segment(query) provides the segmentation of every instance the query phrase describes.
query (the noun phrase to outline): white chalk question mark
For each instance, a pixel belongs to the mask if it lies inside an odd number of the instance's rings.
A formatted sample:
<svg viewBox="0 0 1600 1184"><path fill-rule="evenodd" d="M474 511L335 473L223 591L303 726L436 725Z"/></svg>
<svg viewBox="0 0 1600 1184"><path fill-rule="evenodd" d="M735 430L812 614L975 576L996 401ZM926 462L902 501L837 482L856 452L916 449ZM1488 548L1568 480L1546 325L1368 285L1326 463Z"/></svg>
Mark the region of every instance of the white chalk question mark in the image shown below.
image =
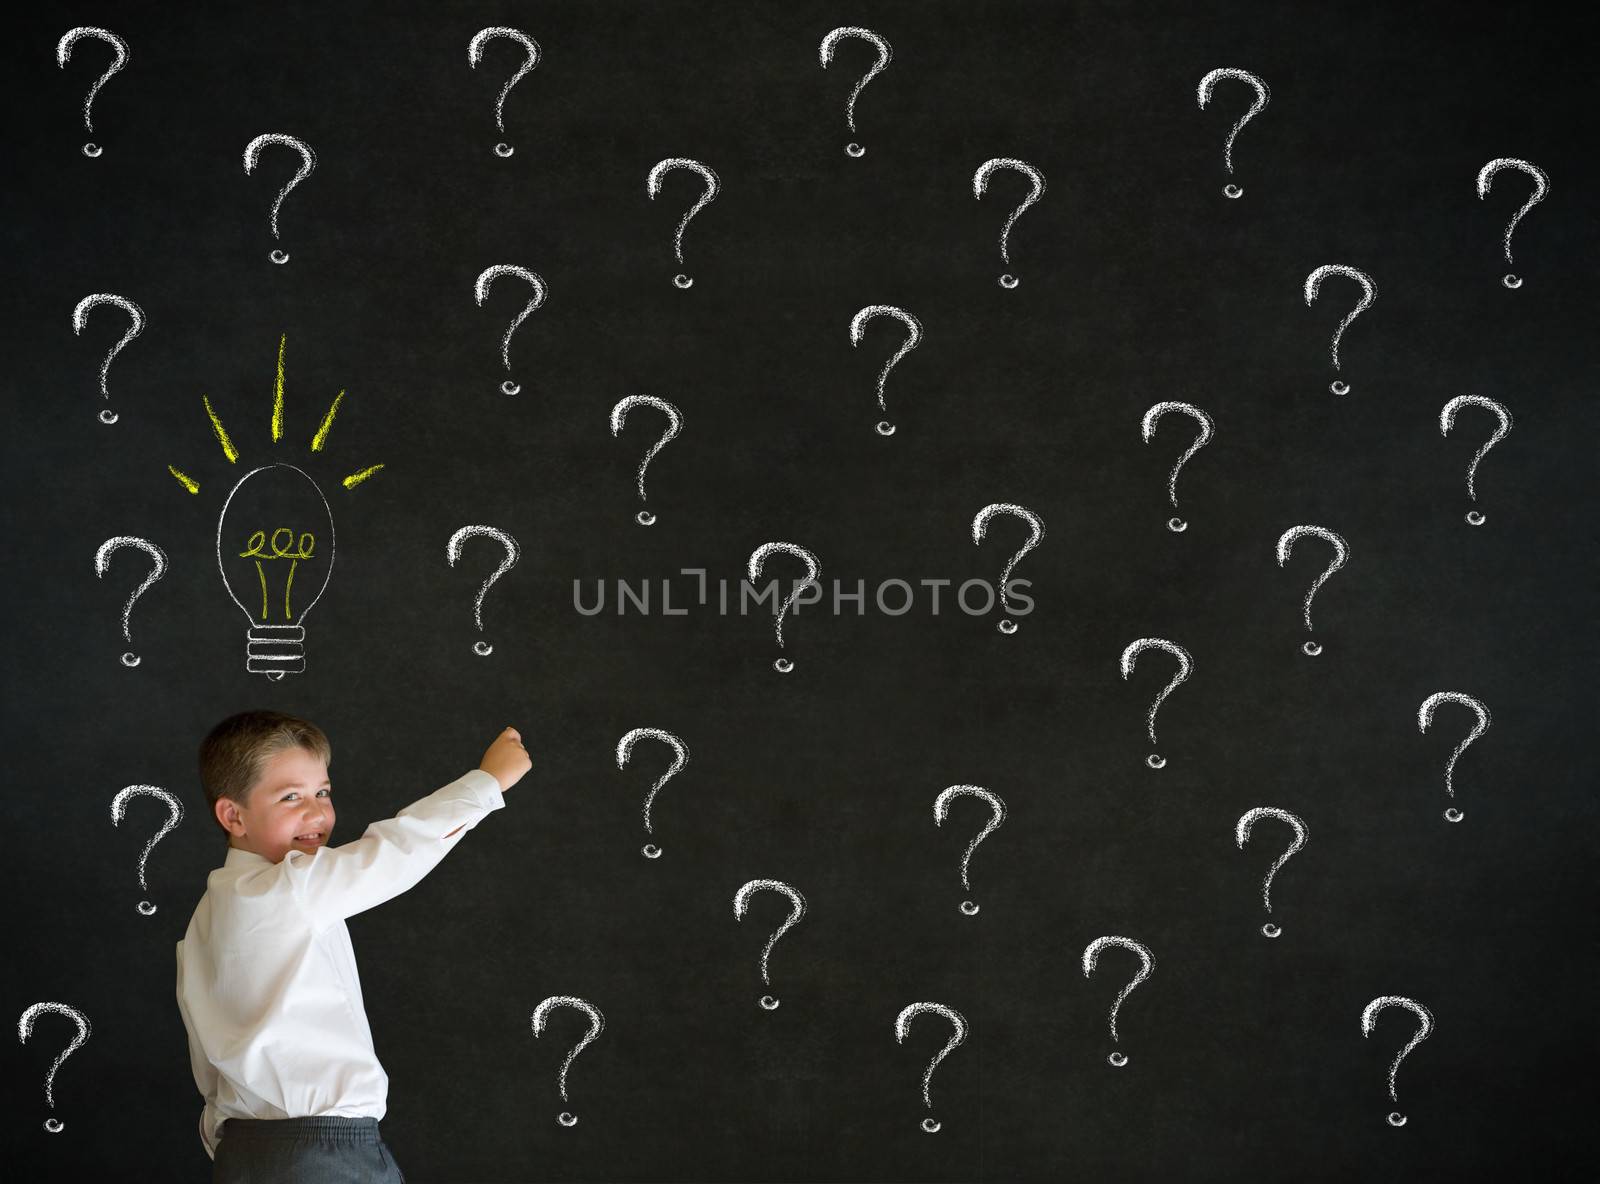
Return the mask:
<svg viewBox="0 0 1600 1184"><path fill-rule="evenodd" d="M1119 993L1113 1003L1109 1012L1111 1038L1114 1045L1120 1042L1117 1027L1118 1012L1123 1001L1136 987L1149 978L1154 968L1155 963L1152 952L1139 942L1121 936L1103 936L1089 943L1082 954L1082 968L1084 976L1088 979L1096 968L1100 953L1106 948L1115 947L1126 949L1136 954L1141 961L1141 968ZM1115 1050L1107 1056L1108 1063L1114 1067L1124 1067L1128 1062L1128 1057L1119 1050Z"/></svg>
<svg viewBox="0 0 1600 1184"><path fill-rule="evenodd" d="M877 50L878 60L857 82L848 99L846 110L848 128L853 135L856 131L854 115L855 102L864 87L890 63L892 52L889 43L877 33L861 27L840 27L829 32L821 41L819 51L821 66L825 69L831 65L837 45L846 38L857 38L867 41ZM865 148L852 141L845 148L847 155L857 159L864 155Z"/></svg>
<svg viewBox="0 0 1600 1184"><path fill-rule="evenodd" d="M114 796L111 805L112 824L120 826L129 800L136 796L145 795L155 797L167 806L169 816L165 823L146 844L139 858L138 871L141 890L147 891L146 866L148 858L156 843L181 822L184 812L180 801L168 791L156 786L138 784L125 787ZM158 907L147 900L141 900L137 907L140 913L147 916L153 915Z"/></svg>
<svg viewBox="0 0 1600 1184"><path fill-rule="evenodd" d="M111 76L125 67L130 56L129 48L123 39L105 29L94 27L78 27L70 30L59 40L56 49L57 65L64 68L72 57L77 41L87 38L100 40L110 45L114 53L114 58L111 64L97 80L86 96L83 107L85 129L92 132L91 106L98 91ZM102 153L102 149L93 142L86 142L82 148L83 155L97 159Z"/></svg>
<svg viewBox="0 0 1600 1184"><path fill-rule="evenodd" d="M974 197L980 199L985 195L989 181L994 172L1003 168L1015 170L1024 174L1032 183L1032 191L1010 214L1001 232L1000 243L1002 261L1009 264L1008 240L1011 229L1018 217L1041 197L1045 190L1045 181L1042 175L1034 166L1013 158L994 158L985 162L975 171L972 182ZM1014 289L1020 281L1014 276L1006 272L999 277L998 282L1003 288Z"/></svg>
<svg viewBox="0 0 1600 1184"><path fill-rule="evenodd" d="M495 111L497 128L504 136L503 106L511 88L539 63L541 51L537 43L525 32L510 27L487 27L475 34L469 42L468 53L469 66L475 69L482 60L485 48L490 40L500 38L509 39L521 46L526 52L526 60L505 84L496 100ZM504 142L499 142L494 149L496 155L506 159L514 153L514 148Z"/></svg>
<svg viewBox="0 0 1600 1184"><path fill-rule="evenodd" d="M818 582L820 575L820 566L816 556L809 551L792 543L780 542L769 542L761 545L752 552L747 563L747 578L752 587L762 572L763 566L768 556L775 553L786 553L801 559L808 569L807 579L798 583L776 612L776 637L779 648L783 647L783 617L806 585ZM781 656L773 662L774 669L781 673L787 673L793 670L793 661Z"/></svg>
<svg viewBox="0 0 1600 1184"><path fill-rule="evenodd" d="M685 766L689 757L689 751L686 745L680 738L665 730L653 728L634 728L619 739L615 752L615 759L619 770L625 768L631 758L632 749L638 740L646 738L657 740L671 747L675 754L671 766L653 783L644 800L643 807L644 828L647 834L653 834L651 815L653 801L658 791ZM646 858L655 859L661 855L661 849L653 843L646 843L640 851Z"/></svg>
<svg viewBox="0 0 1600 1184"><path fill-rule="evenodd" d="M295 137L278 133L268 133L256 137L247 145L243 155L244 170L250 176L256 167L263 148L274 145L291 148L301 156L301 164L295 175L286 183L275 199L271 209L270 224L272 235L275 240L279 237L278 217L280 208L288 193L314 170L317 158L309 145ZM275 247L268 255L274 264L286 264L289 260L289 254Z"/></svg>
<svg viewBox="0 0 1600 1184"><path fill-rule="evenodd" d="M1346 541L1335 532L1319 526L1307 525L1297 525L1284 532L1277 541L1276 548L1277 561L1281 569L1287 563L1295 543L1301 538L1310 536L1319 538L1330 544L1334 551L1333 559L1313 584L1305 596L1303 610L1305 625L1308 631L1312 629L1311 614L1312 599L1323 583L1336 571L1343 567L1348 558L1349 550ZM1307 656L1316 656L1322 652L1321 644L1307 640L1301 648Z"/></svg>
<svg viewBox="0 0 1600 1184"><path fill-rule="evenodd" d="M970 891L969 866L971 856L980 842L1005 821L1007 811L1003 800L991 791L979 786L962 784L948 787L937 796L934 803L934 820L941 827L946 818L950 804L958 796L972 796L986 803L991 809L991 818L966 847L961 862L961 876L963 887ZM964 915L973 916L979 912L979 906L970 899L960 903L960 910Z"/></svg>
<svg viewBox="0 0 1600 1184"><path fill-rule="evenodd" d="M1528 200L1518 211L1506 228L1503 240L1504 255L1508 264L1512 263L1511 241L1512 233L1521 219L1534 205L1545 197L1549 188L1549 179L1543 170L1527 161L1515 158L1498 158L1485 164L1478 174L1476 180L1477 193L1481 200L1488 196L1495 176L1502 170L1508 168L1524 172L1532 178L1535 188ZM1502 277L1502 284L1509 289L1519 288L1522 284L1522 278L1509 273Z"/></svg>
<svg viewBox="0 0 1600 1184"><path fill-rule="evenodd" d="M120 548L131 547L144 551L151 558L152 570L144 580L130 595L123 608L122 615L122 628L125 639L131 644L130 616L135 602L153 583L164 575L168 565L166 556L160 547L148 540L134 536L115 536L102 543L95 553L94 562L96 576L103 578L109 570L111 555ZM129 667L137 666L141 659L134 652L125 652L121 657L122 664Z"/></svg>
<svg viewBox="0 0 1600 1184"><path fill-rule="evenodd" d="M1234 68L1219 68L1211 71L1202 78L1197 89L1198 106L1203 110L1210 100L1216 83L1223 79L1231 79L1245 83L1254 89L1256 96L1251 106L1234 125L1225 142L1224 154L1225 170L1231 176L1233 172L1232 149L1235 138L1244 125L1269 104L1270 95L1267 85L1261 78L1247 71ZM1236 199L1243 195L1242 187L1230 182L1223 187L1224 195L1231 199Z"/></svg>
<svg viewBox="0 0 1600 1184"><path fill-rule="evenodd" d="M1343 265L1324 265L1313 270L1304 281L1303 293L1306 304L1309 308L1318 297L1323 279L1335 275L1354 280L1363 290L1362 298L1344 318L1336 330L1332 340L1332 363L1335 370L1340 369L1339 344L1344 330L1355 318L1374 301L1376 294L1375 284L1369 275L1355 268ZM1336 379L1328 388L1336 395L1346 395L1350 389L1349 384Z"/></svg>
<svg viewBox="0 0 1600 1184"><path fill-rule="evenodd" d="M651 460L662 447L680 433L683 422L682 414L676 406L665 400L653 396L635 395L623 398L611 409L610 424L613 437L617 437L625 424L628 415L634 408L643 406L652 408L662 413L667 419L667 426L664 432L644 456L637 471L637 487L641 502L646 500L644 480L646 468ZM647 509L642 509L634 516L637 523L647 526L657 521L655 515Z"/></svg>
<svg viewBox="0 0 1600 1184"><path fill-rule="evenodd" d="M129 329L105 357L99 370L99 382L102 396L108 399L107 375L110 363L128 343L142 332L145 322L143 310L135 303L121 296L105 293L98 293L82 298L74 308L72 315L72 324L75 335L80 335L86 326L88 314L92 309L101 305L111 305L125 312L131 321ZM100 421L108 425L115 423L119 416L106 407L99 412Z"/></svg>
<svg viewBox="0 0 1600 1184"><path fill-rule="evenodd" d="M922 327L920 321L912 314L895 306L883 305L872 305L862 309L852 318L849 329L852 346L859 346L863 338L867 323L878 316L899 320L907 329L907 338L900 348L886 363L880 372L877 381L877 396L880 409L886 411L884 388L889 372L908 352L920 344L922 337ZM894 434L896 425L884 419L875 426L878 433L885 436Z"/></svg>
<svg viewBox="0 0 1600 1184"><path fill-rule="evenodd" d="M1479 463L1491 448L1501 440L1513 426L1511 414L1504 405L1492 399L1474 395L1465 395L1453 398L1444 405L1440 412L1439 425L1442 436L1448 436L1454 425L1457 412L1465 407L1472 406L1486 409L1496 416L1499 422L1498 428L1476 453L1467 472L1467 489L1470 499L1476 502L1475 483L1475 473ZM1476 526L1482 525L1486 519L1480 511L1472 509L1464 517L1469 524Z"/></svg>
<svg viewBox="0 0 1600 1184"><path fill-rule="evenodd" d="M746 914L751 896L756 892L764 890L776 892L788 898L791 904L791 911L788 917L769 938L763 950L760 964L763 984L770 986L768 962L770 954L777 940L805 915L806 905L803 896L791 886L780 881L769 879L753 879L741 886L732 900L736 919L742 920ZM779 1006L781 1000L767 993L759 999L761 1008L773 1010Z"/></svg>
<svg viewBox="0 0 1600 1184"><path fill-rule="evenodd" d="M668 158L657 163L650 171L647 177L647 194L653 201L660 191L663 179L666 173L675 169L684 169L697 173L705 181L705 189L702 195L680 220L675 234L674 245L675 257L679 263L683 264L682 238L690 219L718 195L720 184L717 174L708 166L698 161L685 158ZM694 281L688 275L680 273L675 276L673 282L680 289L690 288Z"/></svg>
<svg viewBox="0 0 1600 1184"><path fill-rule="evenodd" d="M503 276L511 276L521 280L531 286L533 294L528 302L506 330L501 343L501 358L504 366L509 373L509 343L514 332L531 313L542 306L548 292L543 280L538 274L520 266L503 264L490 266L478 275L474 283L474 293L477 305L482 308L488 298L493 283ZM510 396L520 392L520 385L507 378L500 386L502 393Z"/></svg>
<svg viewBox="0 0 1600 1184"><path fill-rule="evenodd" d="M1132 673L1138 658L1145 650L1156 649L1171 655L1178 663L1178 670L1172 679L1156 697L1147 714L1147 732L1152 744L1156 743L1155 719L1156 713L1165 698L1192 674L1193 664L1192 657L1186 649L1168 640L1156 638L1143 638L1130 643L1121 654L1119 665L1122 675L1126 681ZM1157 753L1150 753L1146 759L1146 765L1152 769L1159 769L1165 766L1166 759Z"/></svg>
<svg viewBox="0 0 1600 1184"><path fill-rule="evenodd" d="M1460 692L1440 692L1431 695L1420 705L1417 718L1419 732L1425 734L1431 725L1436 708L1442 704L1449 703L1466 707L1477 715L1476 723L1470 732L1453 751L1445 770L1445 783L1448 797L1454 798L1453 781L1453 772L1458 759L1465 749L1487 730L1491 722L1489 710L1480 700ZM1445 820L1455 823L1463 820L1464 813L1452 805L1444 811Z"/></svg>
<svg viewBox="0 0 1600 1184"><path fill-rule="evenodd" d="M1265 877L1263 884L1263 899L1265 910L1270 914L1272 910L1270 894L1272 881L1277 872L1289 858L1303 847L1308 837L1308 829L1301 818L1285 810L1274 807L1258 807L1249 810L1237 820L1235 831L1236 845L1242 850L1251 837L1254 824L1264 818L1272 818L1287 824L1294 832L1293 841L1274 862ZM1267 938L1275 938L1281 935L1281 927L1268 921L1260 930Z"/></svg>
<svg viewBox="0 0 1600 1184"><path fill-rule="evenodd" d="M1191 445L1179 458L1171 470L1168 481L1169 501L1173 507L1177 508L1176 483L1179 472L1185 463L1202 447L1209 443L1214 433L1214 421L1206 412L1187 402L1165 401L1158 403L1147 410L1141 422L1141 431L1144 442L1150 443L1154 436L1158 423L1162 416L1170 412L1177 412L1188 416L1195 420L1199 427L1199 433ZM1170 531L1181 532L1187 529L1187 524L1181 517L1171 517L1167 524Z"/></svg>
<svg viewBox="0 0 1600 1184"><path fill-rule="evenodd" d="M91 1034L91 1025L86 1016L71 1006L56 1002L39 1002L28 1007L20 1014L18 1026L19 1040L25 1045L33 1032L35 1020L41 1014L49 1013L65 1015L73 1020L77 1027L77 1034L53 1062L45 1078L45 1092L48 1106L54 1109L53 1082L56 1072L66 1058L79 1048ZM65 1124L53 1116L44 1121L44 1128L51 1133L60 1133Z"/></svg>
<svg viewBox="0 0 1600 1184"><path fill-rule="evenodd" d="M478 630L482 632L481 606L485 595L492 584L518 561L520 549L515 540L508 534L496 528L485 525L466 525L454 532L447 543L447 561L452 568L460 558L462 545L466 538L482 536L493 538L504 547L506 554L500 565L484 582L480 588L474 602L474 621ZM473 644L473 651L480 656L487 656L493 652L493 644L480 640Z"/></svg>
<svg viewBox="0 0 1600 1184"><path fill-rule="evenodd" d="M1029 540L1010 558L998 581L1002 607L1011 612L1007 585L1012 570L1020 559L1041 542L1045 532L1042 520L1032 511L1013 503L993 503L980 510L973 520L971 527L973 542L978 545L984 541L990 520L998 514L1007 513L1019 517L1029 524L1031 532ZM1016 622L1003 617L998 623L997 630L1004 634L1014 634L1018 627Z"/></svg>
<svg viewBox="0 0 1600 1184"><path fill-rule="evenodd" d="M948 1054L965 1040L967 1033L966 1021L957 1011L943 1004L932 1002L916 1002L907 1006L897 1015L894 1026L897 1043L903 1044L909 1031L910 1022L917 1016L925 1013L939 1015L949 1022L953 1030L950 1040L931 1060L922 1077L922 1097L925 1105L931 1109L931 1078L935 1069ZM929 1115L921 1121L921 1128L928 1133L936 1133L941 1127L941 1123Z"/></svg>
<svg viewBox="0 0 1600 1184"><path fill-rule="evenodd" d="M1395 996L1384 996L1372 1000L1364 1009L1361 1016L1361 1026L1364 1037L1370 1037L1375 1027L1378 1014L1388 1007L1399 1007L1410 1011L1419 1019L1417 1032L1398 1054L1388 1069L1388 1089L1391 1100L1397 1102L1395 1079L1400 1063L1421 1041L1431 1035L1434 1025L1432 1013L1424 1006L1410 998ZM1389 1124L1396 1127L1405 1125L1407 1120L1404 1114L1392 1111L1387 1118Z"/></svg>
<svg viewBox="0 0 1600 1184"><path fill-rule="evenodd" d="M568 1053L562 1064L558 1078L560 1096L564 1102L568 1100L566 1080L569 1067L577 1055L604 1030L604 1016L592 1003L579 998L567 996L551 996L541 1001L531 1015L532 1029L536 1038L543 1034L550 1012L559 1007L573 1008L583 1013L590 1020L590 1029ZM577 1123L577 1117L569 1112L562 1112L558 1117L558 1123L569 1128Z"/></svg>

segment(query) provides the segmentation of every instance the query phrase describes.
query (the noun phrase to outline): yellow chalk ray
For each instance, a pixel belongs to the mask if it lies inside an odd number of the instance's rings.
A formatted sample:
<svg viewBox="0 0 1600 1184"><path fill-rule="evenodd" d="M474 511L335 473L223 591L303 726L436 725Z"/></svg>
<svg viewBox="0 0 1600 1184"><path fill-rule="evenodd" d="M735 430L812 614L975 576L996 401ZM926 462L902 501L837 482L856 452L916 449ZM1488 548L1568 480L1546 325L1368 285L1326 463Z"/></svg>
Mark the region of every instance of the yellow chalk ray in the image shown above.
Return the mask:
<svg viewBox="0 0 1600 1184"><path fill-rule="evenodd" d="M338 408L344 396L345 392L341 390L330 406L322 422L312 440L310 448L314 451L321 451L331 427Z"/></svg>
<svg viewBox="0 0 1600 1184"><path fill-rule="evenodd" d="M207 397L202 394L202 401L212 426L213 430L226 457L230 463L237 463L238 453L218 415L211 406Z"/></svg>
<svg viewBox="0 0 1600 1184"><path fill-rule="evenodd" d="M386 466L381 463L364 469L343 478L342 484L348 489L366 480L378 471Z"/></svg>
<svg viewBox="0 0 1600 1184"><path fill-rule="evenodd" d="M285 333L280 336L276 365L270 433L274 443L282 438L283 426L286 337ZM215 435L229 463L236 463L239 455L219 416L212 407L207 396L202 395L202 402ZM310 444L312 452L322 451L345 393L342 389L330 405ZM386 466L379 462L344 477L341 482L347 490L363 482ZM199 493L199 483L169 463L169 472L192 495Z"/></svg>
<svg viewBox="0 0 1600 1184"><path fill-rule="evenodd" d="M282 427L284 388L284 359L286 334L281 335L277 360L271 428L272 441L277 442L282 436Z"/></svg>

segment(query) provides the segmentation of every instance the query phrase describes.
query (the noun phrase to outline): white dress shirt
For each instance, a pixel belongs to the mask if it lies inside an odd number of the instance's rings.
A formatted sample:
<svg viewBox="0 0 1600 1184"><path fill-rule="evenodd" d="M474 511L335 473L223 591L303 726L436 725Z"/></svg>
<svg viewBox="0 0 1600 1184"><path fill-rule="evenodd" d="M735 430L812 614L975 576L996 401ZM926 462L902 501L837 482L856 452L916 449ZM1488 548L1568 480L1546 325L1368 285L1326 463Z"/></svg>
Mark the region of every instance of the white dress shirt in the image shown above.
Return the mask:
<svg viewBox="0 0 1600 1184"><path fill-rule="evenodd" d="M346 920L415 886L488 813L505 805L496 777L477 768L388 818L371 824L361 838L341 846L289 851L279 864L240 848L229 848L223 866L212 871L183 939L176 945L178 1003L187 1033L193 1075L206 1103L200 1117L200 1137L212 1159L226 1118L276 1119L323 1115L384 1117L388 1080L374 1049Z"/></svg>

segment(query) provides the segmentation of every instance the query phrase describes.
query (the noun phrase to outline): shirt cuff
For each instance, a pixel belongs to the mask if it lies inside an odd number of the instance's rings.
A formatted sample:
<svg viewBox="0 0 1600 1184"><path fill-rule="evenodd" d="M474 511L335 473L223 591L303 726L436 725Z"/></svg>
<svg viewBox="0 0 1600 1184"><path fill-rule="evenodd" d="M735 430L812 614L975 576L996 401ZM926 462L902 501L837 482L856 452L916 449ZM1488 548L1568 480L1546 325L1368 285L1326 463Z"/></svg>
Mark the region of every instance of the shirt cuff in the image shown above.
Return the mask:
<svg viewBox="0 0 1600 1184"><path fill-rule="evenodd" d="M486 771L480 768L470 771L459 780L469 788L485 811L491 811L503 808L505 803L502 791L496 778Z"/></svg>

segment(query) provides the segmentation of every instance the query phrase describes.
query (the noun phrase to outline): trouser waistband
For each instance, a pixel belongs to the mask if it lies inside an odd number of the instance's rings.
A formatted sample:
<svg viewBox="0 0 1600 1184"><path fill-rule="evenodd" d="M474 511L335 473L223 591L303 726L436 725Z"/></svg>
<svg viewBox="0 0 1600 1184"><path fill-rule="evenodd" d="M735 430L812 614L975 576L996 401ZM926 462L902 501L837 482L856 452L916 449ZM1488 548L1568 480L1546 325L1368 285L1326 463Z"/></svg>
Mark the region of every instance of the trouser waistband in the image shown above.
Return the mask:
<svg viewBox="0 0 1600 1184"><path fill-rule="evenodd" d="M378 1144L380 1140L378 1119L369 1117L328 1116L304 1116L282 1119L251 1119L227 1118L221 1126L220 1137L226 1139L298 1139L310 1136L358 1144Z"/></svg>

